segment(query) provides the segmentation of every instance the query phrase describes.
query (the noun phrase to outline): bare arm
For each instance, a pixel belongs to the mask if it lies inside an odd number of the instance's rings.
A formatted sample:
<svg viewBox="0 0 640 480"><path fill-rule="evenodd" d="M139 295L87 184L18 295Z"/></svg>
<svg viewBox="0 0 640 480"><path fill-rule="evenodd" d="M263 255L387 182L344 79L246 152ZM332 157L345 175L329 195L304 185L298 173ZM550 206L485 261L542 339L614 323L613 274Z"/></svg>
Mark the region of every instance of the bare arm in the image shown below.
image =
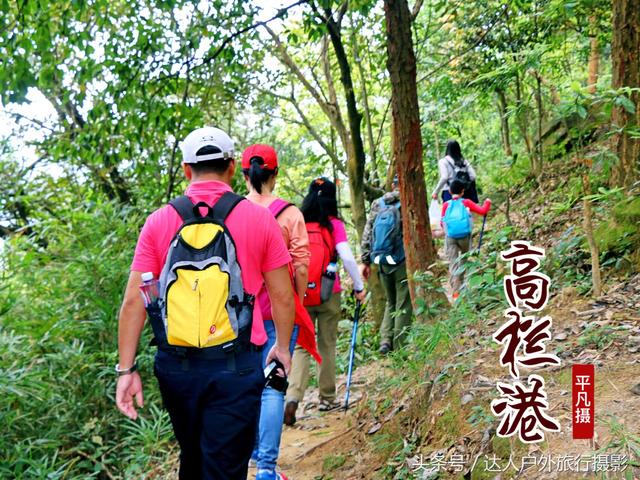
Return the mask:
<svg viewBox="0 0 640 480"><path fill-rule="evenodd" d="M295 306L291 281L289 275L288 266L285 265L263 274L266 287L271 303L273 318L276 330L276 343L267 357L267 363L276 358L284 364L286 372L288 372L291 364L291 357L289 351L289 345L293 328L295 315Z"/></svg>
<svg viewBox="0 0 640 480"><path fill-rule="evenodd" d="M295 270L295 289L298 296L301 300L303 299L308 285L308 269L307 265L299 265Z"/></svg>
<svg viewBox="0 0 640 480"><path fill-rule="evenodd" d="M137 348L146 317L143 301L139 293L139 286L141 282L141 272L132 271L130 274L119 316L118 347L120 369L128 369L134 364ZM138 406L143 407L142 383L138 372L119 376L116 388L116 404L120 411L127 416L135 420L138 415L133 401L134 397Z"/></svg>

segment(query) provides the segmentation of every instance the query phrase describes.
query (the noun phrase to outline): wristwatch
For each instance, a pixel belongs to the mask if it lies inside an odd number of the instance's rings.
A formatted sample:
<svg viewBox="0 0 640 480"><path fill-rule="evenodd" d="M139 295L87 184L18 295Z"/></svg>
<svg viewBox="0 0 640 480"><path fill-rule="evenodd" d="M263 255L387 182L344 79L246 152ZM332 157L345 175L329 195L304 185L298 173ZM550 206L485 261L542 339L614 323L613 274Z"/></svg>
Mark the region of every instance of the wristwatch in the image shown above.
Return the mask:
<svg viewBox="0 0 640 480"><path fill-rule="evenodd" d="M119 363L115 365L115 371L118 376L120 376L130 374L136 371L137 369L137 364L135 361L132 366L126 369L120 369Z"/></svg>

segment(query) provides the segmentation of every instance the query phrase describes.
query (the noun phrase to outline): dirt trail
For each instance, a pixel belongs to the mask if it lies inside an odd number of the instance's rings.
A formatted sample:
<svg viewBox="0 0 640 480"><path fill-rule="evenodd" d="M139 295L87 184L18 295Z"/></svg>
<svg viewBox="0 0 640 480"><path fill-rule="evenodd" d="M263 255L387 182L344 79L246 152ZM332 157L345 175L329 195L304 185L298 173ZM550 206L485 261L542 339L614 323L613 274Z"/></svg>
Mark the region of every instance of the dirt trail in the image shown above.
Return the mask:
<svg viewBox="0 0 640 480"><path fill-rule="evenodd" d="M554 459L563 456L590 456L602 449L601 454L622 454L636 461L640 459L640 317L640 274L632 278L609 289L601 299L590 301L568 289L553 298L546 313L553 318L552 340L547 343L547 351L556 350L562 361L559 367L542 369L538 372L545 380L550 407L549 412L561 425L561 432L548 434L545 442L528 446L515 442L508 442L506 450L496 449L494 443L485 441L489 428L473 426L467 421L474 413L474 407L480 407L488 413L491 399L496 398L496 381L511 382L508 373L498 363L501 347L490 340L492 335L505 320L499 313L474 329L466 331L463 335L466 347L472 353L459 357L470 366L470 371L454 384L441 385L437 389L431 414L433 427L442 429L440 423L453 402L460 400L459 416L464 418L457 441L423 446L420 452L428 460L438 452L449 458L456 454L480 455L481 460L496 453L502 460L501 465L506 465L512 452L518 468L523 455L550 456ZM572 440L571 369L573 364L594 364L596 369L595 400L595 433L593 441ZM553 479L576 478L623 478L612 474L579 474L553 471L539 471L533 468L520 473L511 467L500 478ZM640 478L640 470L629 467L626 478Z"/></svg>
<svg viewBox="0 0 640 480"><path fill-rule="evenodd" d="M562 433L548 435L548 442L527 448L514 444L516 455L590 455L600 448L605 448L607 454L616 452L609 442L623 439L623 435L640 435L640 392L632 389L640 380L640 275L617 286L609 287L609 293L598 301L590 301L577 295L569 289L553 298L547 313L553 317L553 339L549 344L549 349L559 349L563 364L558 368L541 370L546 382L551 414L562 424ZM291 480L345 479L373 479L384 478L379 471L370 471L357 464L370 458L365 445L354 443L354 437L373 426L374 418L367 418L368 412L354 410L323 413L317 411L317 389L309 388L305 400L301 405L296 426L284 428L279 466ZM504 320L499 313L493 318L489 318L475 329L464 332L464 349L470 352L457 357L471 366L457 383L439 386L434 391L433 408L425 414L424 422L430 422L435 430L442 427L443 412L449 408L452 392L461 398L470 394L473 400L464 402L459 411L461 429L455 433L460 441L441 444L432 438L419 451L426 458L437 452L443 452L448 456L457 453L463 444L468 454L494 454L482 440L484 430L473 426L465 420L472 416L474 406L481 406L487 411L491 400L495 395L495 382L508 379L504 369L498 366L499 346L487 341ZM596 365L596 433L594 441L574 441L571 436L571 365L575 363L592 363ZM363 365L355 370L352 394L353 404L372 391L371 385L380 374L393 374L379 362ZM553 479L560 478L596 478L550 472L525 472L517 478ZM338 381L340 399L344 393L345 380L343 375ZM624 433L612 433L614 417ZM385 433L383 429L367 437L372 440ZM511 470L502 478L515 478L515 470ZM617 453L632 454L624 445ZM393 392L385 392L385 396L393 396Z"/></svg>

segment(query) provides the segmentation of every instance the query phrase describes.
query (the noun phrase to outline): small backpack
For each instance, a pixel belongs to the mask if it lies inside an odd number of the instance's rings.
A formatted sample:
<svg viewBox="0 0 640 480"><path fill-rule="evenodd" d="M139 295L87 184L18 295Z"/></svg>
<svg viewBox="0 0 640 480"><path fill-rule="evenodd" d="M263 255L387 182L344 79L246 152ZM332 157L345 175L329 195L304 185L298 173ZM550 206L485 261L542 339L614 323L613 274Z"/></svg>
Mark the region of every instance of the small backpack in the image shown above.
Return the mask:
<svg viewBox="0 0 640 480"><path fill-rule="evenodd" d="M442 220L444 225L445 225L446 235L451 238L458 239L466 237L470 235L472 230L471 217L461 198L450 200L444 216Z"/></svg>
<svg viewBox="0 0 640 480"><path fill-rule="evenodd" d="M272 319L271 304L265 285L263 284L258 296L258 301L262 314L263 319ZM268 208L276 220L286 209L293 205L285 200L277 198L269 204ZM291 275L292 271L290 271Z"/></svg>
<svg viewBox="0 0 640 480"><path fill-rule="evenodd" d="M391 265L396 265L402 263L405 258L400 210L400 202L398 201L391 204L387 204L382 197L379 201L379 210L374 222L372 229L372 237L371 258L374 264Z"/></svg>
<svg viewBox="0 0 640 480"><path fill-rule="evenodd" d="M249 345L253 315L254 297L244 290L240 265L237 260L235 244L224 222L232 210L244 198L228 191L212 207L201 201L194 205L187 196L180 196L169 203L184 221L170 245L165 263L160 276L160 304L161 314L156 317L150 316L156 342L159 347L181 347L206 349L209 354L225 354ZM202 215L200 208L208 208L207 215Z"/></svg>
<svg viewBox="0 0 640 480"><path fill-rule="evenodd" d="M464 184L465 190L469 185L471 181L470 175L469 175L466 160L462 166L457 166L453 160L449 157L450 162L449 163L454 173L453 178L450 179L449 184L454 181L458 181Z"/></svg>
<svg viewBox="0 0 640 480"><path fill-rule="evenodd" d="M329 263L337 261L335 245L330 231L317 222L307 222L306 225L309 241L309 248L311 255L308 271L308 284L304 300L304 306L316 306L322 304L321 295L321 290L322 276L326 271Z"/></svg>

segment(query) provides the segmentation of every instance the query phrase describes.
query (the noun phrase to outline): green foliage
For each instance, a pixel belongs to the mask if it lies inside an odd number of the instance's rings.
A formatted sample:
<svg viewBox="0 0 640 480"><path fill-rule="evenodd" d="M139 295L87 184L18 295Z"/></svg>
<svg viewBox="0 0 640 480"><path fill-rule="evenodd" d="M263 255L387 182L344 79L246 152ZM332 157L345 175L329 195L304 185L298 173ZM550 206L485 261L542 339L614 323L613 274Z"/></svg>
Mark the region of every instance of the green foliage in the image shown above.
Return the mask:
<svg viewBox="0 0 640 480"><path fill-rule="evenodd" d="M640 469L640 438L637 433L631 432L613 415L606 414L604 422L610 432L610 440L596 452L602 454L616 452L627 456L628 460L624 478L629 480L634 479ZM600 478L606 478L604 474Z"/></svg>
<svg viewBox="0 0 640 480"><path fill-rule="evenodd" d="M576 232L575 227L570 227L562 233L552 248L546 250L546 257L543 261L542 266L542 270L553 279L554 284L565 286L573 286L581 293L585 293L589 291L591 287L590 268L588 261L588 254L584 247L584 237L580 235Z"/></svg>
<svg viewBox="0 0 640 480"><path fill-rule="evenodd" d="M344 465L346 461L346 457L343 455L330 455L325 457L323 463L322 470L326 472L330 472L338 469Z"/></svg>
<svg viewBox="0 0 640 480"><path fill-rule="evenodd" d="M41 230L48 243L47 249L24 248L32 242L27 238L17 239L6 245L5 260L11 274L0 295L4 313L0 318L0 369L3 373L0 383L0 418L7 427L0 441L0 449L5 453L0 461L0 476L11 478L93 478L108 472L116 478L136 477L165 461L172 431L166 414L160 411L158 394L152 378L151 352L141 347L139 362L145 385L145 398L152 407L143 411L141 420L135 424L118 413L114 406L115 379L111 368L116 363L117 309L125 285L136 232L140 228L141 217L129 208L123 208L113 203L87 203L78 204L67 212L63 221L50 220ZM149 340L147 331L142 340L143 347Z"/></svg>
<svg viewBox="0 0 640 480"><path fill-rule="evenodd" d="M639 226L640 212L640 197L624 197L616 202L622 195L619 190L615 191L601 191L598 195L591 196L596 200L603 200L601 208L605 213L605 220L594 229L594 236L600 253L604 260L603 265L614 263L617 269L622 267L621 260L629 258L626 262L627 266L630 261L632 266L637 269L640 265L634 265L633 255L640 246L640 230ZM585 241L583 248L587 248Z"/></svg>
<svg viewBox="0 0 640 480"><path fill-rule="evenodd" d="M485 407L481 405L473 405L472 408L472 414L466 419L470 424L475 427L482 430L494 424L495 420L495 416L491 413L487 411Z"/></svg>
<svg viewBox="0 0 640 480"><path fill-rule="evenodd" d="M320 15L330 8L336 17L342 1L324 0L302 5L273 24L303 77L318 91L317 99L288 68L277 62L274 44L262 28L249 28L268 11L258 2L130 1L116 0L35 2L2 2L0 24L2 116L16 121L0 142L0 308L0 421L8 427L0 441L0 476L10 478L115 478L166 477L176 450L154 381L148 331L143 335L139 359L147 404L139 421L130 422L116 412L113 402L117 312L138 231L147 214L184 188L178 141L196 126L217 125L233 134L238 152L253 142L275 144L281 164L276 194L300 203L312 178L323 174L338 178L341 213L349 221L347 146L326 110L346 111L337 62ZM640 200L603 187L617 159L605 141L618 130L608 127L614 107L634 113L633 88L610 89L610 63L603 60L596 94L586 91L586 64L592 35L606 46L611 34L609 3L604 0L465 2L452 6L441 0L425 1L413 25L427 185L437 182L437 161L448 138L457 138L477 171L480 194L513 199L538 186L532 175L540 119L545 173L556 168L553 157L567 163L578 153L594 163L589 175L600 188L589 199L602 223L595 228L605 267L626 258L640 266ZM465 255L466 289L452 309L446 302L419 299L417 313L434 321L412 328L407 349L393 352L390 360L399 374L388 380L396 389L464 339L461 332L504 305L499 254L517 234L508 228L486 233L482 250ZM350 1L341 19L341 36L351 69L367 157L364 180L368 187L383 186L392 152L383 8L378 2ZM576 226L567 228L548 251L543 270L560 284L590 290L590 267L583 234ZM560 189L530 203L548 210L549 217L571 210L583 196L580 179L571 171ZM403 461L415 444L377 434L381 451L396 455L385 472L400 479L409 475ZM338 371L347 370L354 300L345 295L338 344ZM356 366L378 358L378 339L372 323L359 324ZM593 329L580 338L585 345L605 345L615 333ZM421 273L416 279L425 291L443 293L440 278ZM50 119L18 115L45 103L53 113ZM474 409L469 422L483 424L483 413ZM233 180L234 190L246 191L240 173ZM541 78L542 112L534 103ZM554 123L563 126L562 134L545 134ZM337 456L328 469L341 468Z"/></svg>
<svg viewBox="0 0 640 480"><path fill-rule="evenodd" d="M599 251L603 253L621 253L628 249L629 246L633 244L633 237L639 232L636 226L627 224L619 225L615 222L606 222L601 224L595 229L594 234L598 247Z"/></svg>
<svg viewBox="0 0 640 480"><path fill-rule="evenodd" d="M582 333L578 340L579 345L585 347L593 347L600 350L607 348L613 341L619 338L619 334L609 325L602 326L595 324L590 324Z"/></svg>
<svg viewBox="0 0 640 480"><path fill-rule="evenodd" d="M630 197L613 206L613 216L616 221L626 224L630 224L634 223L637 225L640 220L640 197Z"/></svg>

